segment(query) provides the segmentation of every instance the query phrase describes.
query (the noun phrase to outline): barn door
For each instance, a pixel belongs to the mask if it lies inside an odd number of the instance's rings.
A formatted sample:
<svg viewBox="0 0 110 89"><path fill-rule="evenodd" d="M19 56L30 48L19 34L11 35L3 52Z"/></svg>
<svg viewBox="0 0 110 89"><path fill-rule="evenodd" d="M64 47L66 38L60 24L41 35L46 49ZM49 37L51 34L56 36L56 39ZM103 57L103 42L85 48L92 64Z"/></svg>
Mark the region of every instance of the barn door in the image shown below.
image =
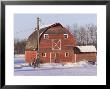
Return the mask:
<svg viewBox="0 0 110 89"><path fill-rule="evenodd" d="M59 39L53 39L52 42L52 50L61 50L61 40Z"/></svg>
<svg viewBox="0 0 110 89"><path fill-rule="evenodd" d="M51 54L51 62L57 63L60 62L59 55L59 53L53 52Z"/></svg>

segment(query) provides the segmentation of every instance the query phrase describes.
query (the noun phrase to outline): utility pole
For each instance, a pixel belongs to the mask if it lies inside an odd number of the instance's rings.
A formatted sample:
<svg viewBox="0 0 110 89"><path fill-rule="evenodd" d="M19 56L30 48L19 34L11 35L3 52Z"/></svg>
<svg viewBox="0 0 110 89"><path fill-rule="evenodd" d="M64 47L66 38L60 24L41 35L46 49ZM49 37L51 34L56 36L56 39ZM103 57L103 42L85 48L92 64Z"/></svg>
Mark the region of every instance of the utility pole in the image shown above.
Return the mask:
<svg viewBox="0 0 110 89"><path fill-rule="evenodd" d="M38 54L39 52L39 42L40 44L39 39L39 23L40 19L41 18L37 17L37 31L38 35L37 33L38 37L38 40L37 38L38 42L37 41L38 45L37 43L38 46Z"/></svg>
<svg viewBox="0 0 110 89"><path fill-rule="evenodd" d="M88 26L87 24L86 31L86 47L88 44Z"/></svg>
<svg viewBox="0 0 110 89"><path fill-rule="evenodd" d="M39 43L40 45L39 38L40 38L39 31L39 23L40 19L41 18L37 17L37 51L36 49L37 53L37 56L35 64L34 65L34 69L37 65L38 68L40 65L40 52Z"/></svg>

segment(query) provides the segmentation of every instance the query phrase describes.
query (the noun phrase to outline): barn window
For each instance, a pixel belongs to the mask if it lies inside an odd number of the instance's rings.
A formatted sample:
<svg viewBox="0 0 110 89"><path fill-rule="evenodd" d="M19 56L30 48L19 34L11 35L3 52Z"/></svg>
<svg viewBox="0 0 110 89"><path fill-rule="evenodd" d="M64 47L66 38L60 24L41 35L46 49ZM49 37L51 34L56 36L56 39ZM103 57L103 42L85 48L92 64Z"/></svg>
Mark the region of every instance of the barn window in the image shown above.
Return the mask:
<svg viewBox="0 0 110 89"><path fill-rule="evenodd" d="M69 56L69 52L65 52L65 57L68 57Z"/></svg>
<svg viewBox="0 0 110 89"><path fill-rule="evenodd" d="M67 39L68 38L68 34L64 34L64 38Z"/></svg>
<svg viewBox="0 0 110 89"><path fill-rule="evenodd" d="M49 35L48 34L44 34L44 39L48 39L49 37Z"/></svg>
<svg viewBox="0 0 110 89"><path fill-rule="evenodd" d="M46 53L42 53L42 56L45 57L46 57Z"/></svg>

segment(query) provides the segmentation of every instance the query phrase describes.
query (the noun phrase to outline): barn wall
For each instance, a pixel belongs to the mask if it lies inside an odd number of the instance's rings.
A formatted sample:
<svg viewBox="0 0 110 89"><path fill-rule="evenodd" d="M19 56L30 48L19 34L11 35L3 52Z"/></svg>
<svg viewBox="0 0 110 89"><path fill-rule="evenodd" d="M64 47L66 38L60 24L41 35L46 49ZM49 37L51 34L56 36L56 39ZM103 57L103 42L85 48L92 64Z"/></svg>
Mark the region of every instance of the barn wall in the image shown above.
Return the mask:
<svg viewBox="0 0 110 89"><path fill-rule="evenodd" d="M72 52L69 52L69 56L67 57L65 57L65 52L64 51L61 51L57 52L50 52L46 53L46 57L44 57L41 55L40 59L41 57L41 63L46 63L55 62L53 58L52 57L51 55L50 57L51 53L58 53L59 57L58 55L58 60L56 62L60 63L63 62L74 62L74 56Z"/></svg>
<svg viewBox="0 0 110 89"><path fill-rule="evenodd" d="M61 48L64 50L71 50L73 49L68 49L70 48L66 46L71 45L75 47L76 46L75 42L76 43L72 35L68 35L68 38L66 39L64 39L64 35L62 34L49 34L49 39L44 39L43 36L43 34L40 41L40 50L42 51L50 51L52 49L52 39L60 39L61 41ZM49 49L50 49L50 50L49 50Z"/></svg>
<svg viewBox="0 0 110 89"><path fill-rule="evenodd" d="M79 53L81 54L76 54L76 62L83 61L83 60L96 61L97 57L96 59L97 56L96 53Z"/></svg>
<svg viewBox="0 0 110 89"><path fill-rule="evenodd" d="M65 57L65 52L63 51L59 51L61 52L56 52L54 53L59 53L58 62L57 60L58 63L65 62L74 62L74 54L71 52L69 52L69 56L67 57ZM36 51L26 51L25 54L25 58L27 63L29 63L33 62L33 59L36 58ZM54 61L53 60L50 55L52 55L50 54L54 52L47 52L46 55L46 57L43 57L41 53L40 56L40 61L41 63L45 63L56 62Z"/></svg>
<svg viewBox="0 0 110 89"><path fill-rule="evenodd" d="M60 62L74 62L74 56L73 52L68 51L64 51L60 53ZM68 52L69 54L69 56L67 57L65 57L65 52Z"/></svg>
<svg viewBox="0 0 110 89"><path fill-rule="evenodd" d="M47 63L48 62L49 64L50 60L50 53L48 51L46 54L46 57L43 57L41 53L40 56L40 62L43 63Z"/></svg>
<svg viewBox="0 0 110 89"><path fill-rule="evenodd" d="M36 59L36 53L38 52L34 51L25 51L25 61L28 63L32 62L35 57Z"/></svg>
<svg viewBox="0 0 110 89"><path fill-rule="evenodd" d="M59 53L59 55L58 60L59 58L58 62L62 63L63 62L75 62L75 54L73 52L69 51L60 51L55 53ZM96 61L96 53L79 53L81 54L76 54L76 62L77 62L85 60L89 60ZM25 58L27 63L31 63L32 62L35 57L36 59L36 53L38 52L34 51L25 51ZM47 63L54 62L54 60L53 62L51 58L50 60L50 53L53 53L51 52L47 52L46 55L46 57L43 57L41 53L40 56L40 62L43 63ZM65 52L69 52L69 56L67 57L65 57Z"/></svg>
<svg viewBox="0 0 110 89"><path fill-rule="evenodd" d="M42 57L42 54L41 57L41 62L43 63L50 62L50 59L52 61L50 58L50 53L55 52L55 53L59 53L59 58L58 62L72 62L74 60L73 53L74 52L71 53L72 50L73 52L73 46L76 46L75 42L76 43L72 35L70 34L68 34L68 38L66 39L64 38L64 34L49 34L49 38L48 39L44 39L44 38L43 34L40 41L40 52L42 53L46 53L46 57ZM60 39L61 41L61 50L52 50L52 39ZM65 52L69 52L69 57L65 57ZM70 45L71 45L71 47L67 47Z"/></svg>

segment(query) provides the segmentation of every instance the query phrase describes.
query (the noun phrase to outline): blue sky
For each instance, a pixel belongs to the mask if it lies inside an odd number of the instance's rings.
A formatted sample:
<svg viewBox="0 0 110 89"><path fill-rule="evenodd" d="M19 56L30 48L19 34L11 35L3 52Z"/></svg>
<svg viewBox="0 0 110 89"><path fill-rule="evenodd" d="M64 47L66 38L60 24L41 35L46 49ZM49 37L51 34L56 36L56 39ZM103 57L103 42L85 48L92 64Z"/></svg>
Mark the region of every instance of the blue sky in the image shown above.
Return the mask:
<svg viewBox="0 0 110 89"><path fill-rule="evenodd" d="M37 19L35 18L40 17L41 21L40 20L40 25L46 25L58 22L62 24L64 26L68 25L73 26L71 25L78 23L76 24L81 25L83 26L87 24L92 24L96 25L97 23L97 15L95 14L15 14L14 17L14 38L19 39L27 39L29 35L33 32L35 27L36 27L37 21Z"/></svg>

